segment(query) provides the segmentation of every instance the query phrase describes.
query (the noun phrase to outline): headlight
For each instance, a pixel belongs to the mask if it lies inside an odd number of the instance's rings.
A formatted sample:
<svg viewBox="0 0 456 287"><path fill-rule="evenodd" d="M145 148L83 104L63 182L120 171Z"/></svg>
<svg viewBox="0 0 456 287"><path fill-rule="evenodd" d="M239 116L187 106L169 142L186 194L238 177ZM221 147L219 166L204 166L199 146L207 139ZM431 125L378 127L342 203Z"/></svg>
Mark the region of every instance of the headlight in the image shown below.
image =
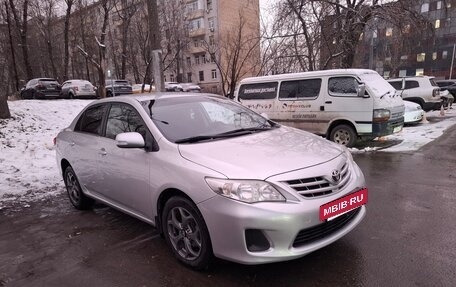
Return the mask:
<svg viewBox="0 0 456 287"><path fill-rule="evenodd" d="M386 109L375 109L373 112L373 122L385 122L389 120L390 118L390 111Z"/></svg>
<svg viewBox="0 0 456 287"><path fill-rule="evenodd" d="M211 178L206 178L205 180L211 189L218 194L233 199L248 203L263 202L267 201L284 202L286 201L285 197L276 189L272 186L264 181L250 180L231 180Z"/></svg>

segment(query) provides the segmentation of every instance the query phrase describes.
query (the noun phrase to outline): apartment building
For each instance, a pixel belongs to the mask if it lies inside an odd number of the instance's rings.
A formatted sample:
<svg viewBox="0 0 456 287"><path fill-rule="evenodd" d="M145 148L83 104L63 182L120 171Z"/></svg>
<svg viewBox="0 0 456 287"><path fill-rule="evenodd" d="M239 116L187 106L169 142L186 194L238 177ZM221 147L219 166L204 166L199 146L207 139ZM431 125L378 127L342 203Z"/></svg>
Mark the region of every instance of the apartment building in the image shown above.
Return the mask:
<svg viewBox="0 0 456 287"><path fill-rule="evenodd" d="M360 40L354 66L374 69L386 78L390 78L406 76L428 75L443 79L455 78L456 74L455 52L456 44L456 0L423 0L415 2L414 8L416 13L420 16L422 22L405 21L398 26L376 18L369 24Z"/></svg>
<svg viewBox="0 0 456 287"><path fill-rule="evenodd" d="M173 69L169 69L165 71L165 81L193 82L199 84L203 92L217 93L222 94L222 84L221 69L224 70L228 62L227 56L222 48L227 35L236 32L241 18L246 23L243 27L243 35L250 35L250 37L259 37L259 0L186 0L184 9L187 32L184 40L185 44L182 52L179 56ZM243 68L249 72L243 73L244 77L252 76L253 67L248 67L251 62L245 62ZM251 57L256 58L260 58L260 50L259 47Z"/></svg>

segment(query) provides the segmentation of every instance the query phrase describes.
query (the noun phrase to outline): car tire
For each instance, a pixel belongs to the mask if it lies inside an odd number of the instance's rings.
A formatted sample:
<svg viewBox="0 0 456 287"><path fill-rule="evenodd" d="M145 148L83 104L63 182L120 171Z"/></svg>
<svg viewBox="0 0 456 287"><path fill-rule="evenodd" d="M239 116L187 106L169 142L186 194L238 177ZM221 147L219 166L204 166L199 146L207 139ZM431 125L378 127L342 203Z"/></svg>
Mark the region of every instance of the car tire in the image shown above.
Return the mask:
<svg viewBox="0 0 456 287"><path fill-rule="evenodd" d="M168 245L177 259L183 264L196 270L201 270L207 268L213 257L211 242L207 228L203 218L196 206L188 199L180 196L176 196L169 199L165 204L161 219L163 234Z"/></svg>
<svg viewBox="0 0 456 287"><path fill-rule="evenodd" d="M83 192L76 175L74 171L70 165L65 169L64 176L64 181L70 201L76 209L81 210L85 210L89 209L93 206L94 200L86 196Z"/></svg>
<svg viewBox="0 0 456 287"><path fill-rule="evenodd" d="M329 139L334 142L343 145L347 147L353 147L356 141L357 137L357 135L354 129L350 126L345 124L341 124L336 126L331 130Z"/></svg>
<svg viewBox="0 0 456 287"><path fill-rule="evenodd" d="M69 100L70 99L74 99L74 95L71 91L68 95Z"/></svg>
<svg viewBox="0 0 456 287"><path fill-rule="evenodd" d="M113 97L113 95L111 91L108 91L106 95L106 97Z"/></svg>

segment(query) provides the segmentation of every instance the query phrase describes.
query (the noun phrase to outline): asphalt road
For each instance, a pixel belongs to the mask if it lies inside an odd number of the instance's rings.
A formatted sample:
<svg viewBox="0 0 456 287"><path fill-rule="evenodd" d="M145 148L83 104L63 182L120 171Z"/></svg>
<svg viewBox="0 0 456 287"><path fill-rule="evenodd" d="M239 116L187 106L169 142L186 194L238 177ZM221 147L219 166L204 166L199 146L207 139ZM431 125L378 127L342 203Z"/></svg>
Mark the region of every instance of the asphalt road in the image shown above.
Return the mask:
<svg viewBox="0 0 456 287"><path fill-rule="evenodd" d="M255 266L245 266L218 260L209 271L196 272L183 267L172 257L163 240L151 226L107 207L97 206L93 211L79 212L71 207L64 194L32 204L27 209L19 205L0 209L0 286L238 286L456 286L456 125L440 138L416 153L391 153L379 152L356 155L355 159L364 171L369 189L368 214L360 226L344 238L327 247L300 259L283 263Z"/></svg>

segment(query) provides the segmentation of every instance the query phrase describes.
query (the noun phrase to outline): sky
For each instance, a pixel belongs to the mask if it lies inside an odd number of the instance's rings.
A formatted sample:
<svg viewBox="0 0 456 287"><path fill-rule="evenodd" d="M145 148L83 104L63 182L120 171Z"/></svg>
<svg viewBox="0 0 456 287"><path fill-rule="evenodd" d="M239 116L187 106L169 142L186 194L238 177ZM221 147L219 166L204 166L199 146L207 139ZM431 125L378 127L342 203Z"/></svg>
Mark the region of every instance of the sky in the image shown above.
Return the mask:
<svg viewBox="0 0 456 287"><path fill-rule="evenodd" d="M91 101L87 100L55 100L51 101L35 100L23 100L21 101L9 101L9 107L13 118L6 120L0 120L0 209L8 202L13 201L25 207L29 207L29 202L44 198L51 197L64 192L64 186L62 178L57 168L53 140L60 130L68 126L77 114ZM415 126L405 127L400 133L383 138L383 140L402 140L401 144L380 150L373 146L368 146L362 149L350 148L353 153L414 151L442 135L446 129L456 123L456 110L450 110L443 116L437 111L427 113L427 118L431 120L426 124L419 124Z"/></svg>

